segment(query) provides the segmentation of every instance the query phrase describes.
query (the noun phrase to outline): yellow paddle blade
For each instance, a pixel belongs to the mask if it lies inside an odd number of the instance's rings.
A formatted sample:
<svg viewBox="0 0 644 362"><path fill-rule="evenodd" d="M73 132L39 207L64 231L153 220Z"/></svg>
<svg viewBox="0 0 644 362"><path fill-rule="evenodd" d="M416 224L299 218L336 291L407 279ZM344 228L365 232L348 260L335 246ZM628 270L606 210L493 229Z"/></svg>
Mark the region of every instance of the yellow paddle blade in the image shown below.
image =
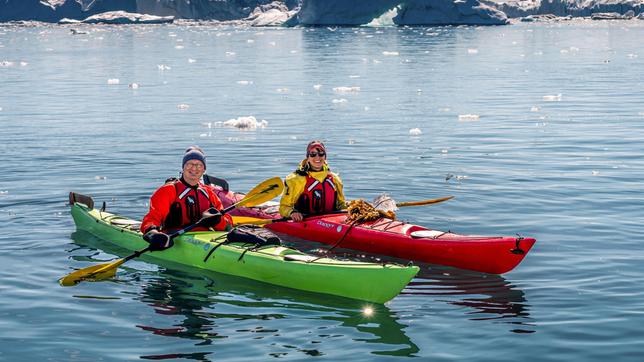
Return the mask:
<svg viewBox="0 0 644 362"><path fill-rule="evenodd" d="M445 201L454 198L454 196L448 196L448 197L426 200L411 202L402 202L396 203L396 206L400 207L411 206L420 206L424 205L437 203Z"/></svg>
<svg viewBox="0 0 644 362"><path fill-rule="evenodd" d="M278 177L274 177L264 181L256 186L244 196L245 197L234 205L235 207L244 206L250 207L255 206L272 199L278 196L282 193L284 186L282 179Z"/></svg>
<svg viewBox="0 0 644 362"><path fill-rule="evenodd" d="M233 225L235 226L243 224L262 225L268 224L274 221L273 219L263 219L251 217L243 216L232 216L233 220Z"/></svg>
<svg viewBox="0 0 644 362"><path fill-rule="evenodd" d="M73 286L83 281L95 281L102 280L114 277L115 274L118 267L125 262L125 259L120 259L114 262L95 265L78 270L67 275L59 280L60 285L65 286Z"/></svg>

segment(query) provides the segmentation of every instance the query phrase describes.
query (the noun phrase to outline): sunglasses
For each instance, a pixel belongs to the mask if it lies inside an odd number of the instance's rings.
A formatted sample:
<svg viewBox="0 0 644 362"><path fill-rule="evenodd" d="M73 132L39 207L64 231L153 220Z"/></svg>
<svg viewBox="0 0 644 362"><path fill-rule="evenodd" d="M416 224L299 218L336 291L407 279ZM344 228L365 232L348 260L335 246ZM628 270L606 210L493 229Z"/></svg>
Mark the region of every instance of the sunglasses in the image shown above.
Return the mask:
<svg viewBox="0 0 644 362"><path fill-rule="evenodd" d="M204 167L204 165L202 163L198 162L193 163L189 162L185 164L186 169L187 168L193 168L199 170L203 169Z"/></svg>
<svg viewBox="0 0 644 362"><path fill-rule="evenodd" d="M312 152L308 154L308 158L309 157L313 158L318 156L321 157L325 157L326 154L323 152Z"/></svg>

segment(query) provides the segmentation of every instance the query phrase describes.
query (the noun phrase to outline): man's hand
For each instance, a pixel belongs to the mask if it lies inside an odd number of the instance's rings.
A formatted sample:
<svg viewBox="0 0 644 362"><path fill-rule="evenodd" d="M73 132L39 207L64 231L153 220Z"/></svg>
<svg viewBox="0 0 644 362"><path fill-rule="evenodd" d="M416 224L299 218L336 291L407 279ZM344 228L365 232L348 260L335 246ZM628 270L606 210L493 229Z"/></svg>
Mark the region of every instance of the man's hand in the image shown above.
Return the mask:
<svg viewBox="0 0 644 362"><path fill-rule="evenodd" d="M214 208L210 208L201 215L204 219L201 224L203 226L208 228L213 227L220 223L222 218L222 214L218 210Z"/></svg>
<svg viewBox="0 0 644 362"><path fill-rule="evenodd" d="M168 235L157 230L154 229L143 235L143 239L150 244L150 251L161 251L169 248L175 245Z"/></svg>

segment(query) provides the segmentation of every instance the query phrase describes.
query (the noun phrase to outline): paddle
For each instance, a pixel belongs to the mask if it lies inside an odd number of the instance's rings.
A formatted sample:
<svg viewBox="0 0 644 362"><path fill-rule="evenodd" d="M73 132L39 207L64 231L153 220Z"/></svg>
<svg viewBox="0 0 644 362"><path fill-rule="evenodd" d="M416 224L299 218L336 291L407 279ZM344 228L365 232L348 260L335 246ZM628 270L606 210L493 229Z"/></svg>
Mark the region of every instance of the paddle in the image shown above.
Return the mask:
<svg viewBox="0 0 644 362"><path fill-rule="evenodd" d="M454 198L454 196L450 196L446 197L419 201L409 202L397 202L396 205L398 207L415 206L419 206L437 203L445 201Z"/></svg>
<svg viewBox="0 0 644 362"><path fill-rule="evenodd" d="M113 277L118 267L129 260L133 259L150 250L150 245L144 249L137 251L130 255L114 262L101 264L88 267L75 271L60 279L59 282L62 286L73 286L84 280L101 280ZM282 180L278 177L265 180L248 192L242 200L220 211L221 216L240 206L255 206L272 199L277 196L282 192L284 186ZM216 215L206 211L200 220L195 223L169 235L161 233L154 235L155 238L167 238L170 240L187 232L202 224Z"/></svg>
<svg viewBox="0 0 644 362"><path fill-rule="evenodd" d="M233 224L236 225L246 224L259 225L263 225L276 222L281 222L291 220L287 217L283 217L278 219L263 219L245 216L233 216ZM409 202L398 202L394 204L398 207L417 206L439 203L454 198L454 196L449 196L447 197L419 201Z"/></svg>

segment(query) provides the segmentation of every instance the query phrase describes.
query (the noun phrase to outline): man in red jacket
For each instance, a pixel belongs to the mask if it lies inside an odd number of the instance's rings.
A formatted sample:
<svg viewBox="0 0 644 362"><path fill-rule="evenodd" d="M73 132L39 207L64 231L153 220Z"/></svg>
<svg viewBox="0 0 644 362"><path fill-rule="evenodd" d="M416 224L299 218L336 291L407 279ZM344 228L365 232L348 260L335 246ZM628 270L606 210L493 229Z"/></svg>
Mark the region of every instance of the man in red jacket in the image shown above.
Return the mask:
<svg viewBox="0 0 644 362"><path fill-rule="evenodd" d="M151 237L157 233L165 233L172 232L193 224L200 220L204 211L211 209L221 210L223 208L220 200L214 193L211 188L204 185L200 180L206 169L206 158L202 149L196 146L192 146L186 150L182 162L182 174L180 179L168 182L155 191L151 197L149 211L143 219L140 230L145 234L143 238L152 244L151 240L164 240ZM216 230L225 230L232 224L232 218L228 215L219 215L208 218L208 224L194 229L194 231L205 230L212 228ZM166 245L150 245L156 250L162 250L169 247L173 244L169 240Z"/></svg>

